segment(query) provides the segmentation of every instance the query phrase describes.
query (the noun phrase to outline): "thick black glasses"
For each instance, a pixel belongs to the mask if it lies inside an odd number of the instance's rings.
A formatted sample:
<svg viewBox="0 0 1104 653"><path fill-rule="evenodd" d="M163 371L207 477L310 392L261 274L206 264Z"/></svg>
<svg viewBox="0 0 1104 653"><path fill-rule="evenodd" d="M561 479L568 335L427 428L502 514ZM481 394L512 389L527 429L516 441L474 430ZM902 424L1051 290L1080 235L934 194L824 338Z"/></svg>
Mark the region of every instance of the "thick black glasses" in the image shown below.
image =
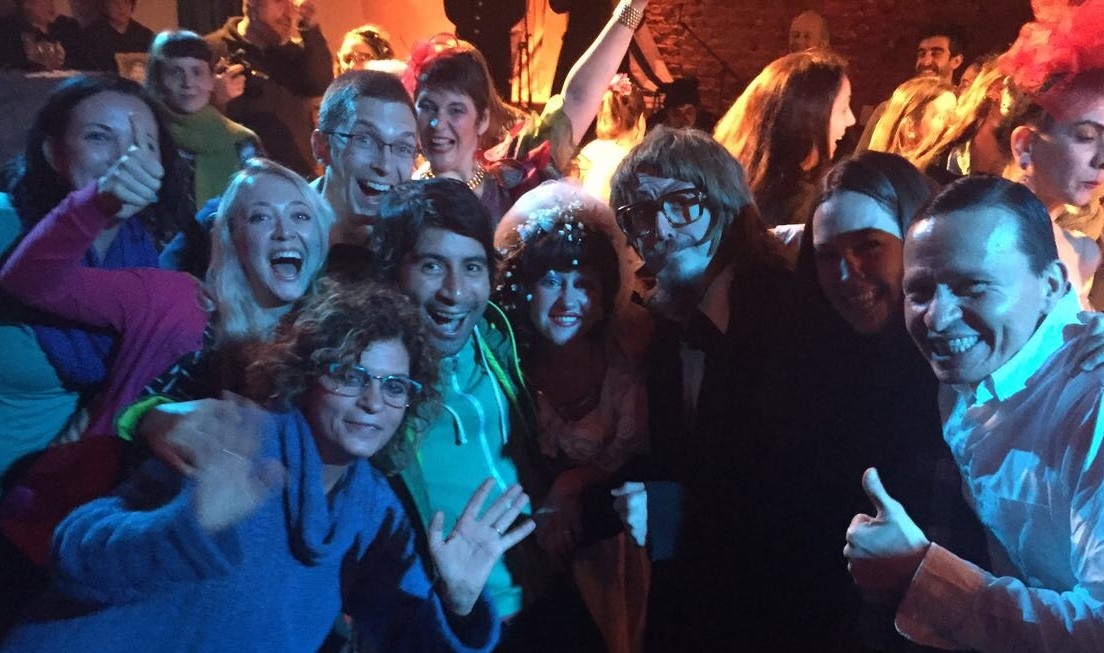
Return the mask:
<svg viewBox="0 0 1104 653"><path fill-rule="evenodd" d="M635 238L641 238L653 234L656 228L657 215L661 214L673 227L680 228L698 221L704 214L702 204L706 197L704 192L695 188L687 188L666 193L653 200L644 200L625 205L616 209L615 215L619 226L626 235Z"/></svg>
<svg viewBox="0 0 1104 653"><path fill-rule="evenodd" d="M335 362L325 366L323 378L325 388L336 394L353 397L361 395L373 379L379 384L378 389L385 404L397 408L404 408L409 406L412 397L418 395L422 389L421 384L408 377L401 375L390 375L382 376L374 375L360 365Z"/></svg>
<svg viewBox="0 0 1104 653"><path fill-rule="evenodd" d="M357 149L374 153L382 153L388 149L393 156L403 159L413 160L418 153L418 149L415 144L407 142L386 142L371 132L346 133L334 131L323 132L329 135L346 139L351 146Z"/></svg>

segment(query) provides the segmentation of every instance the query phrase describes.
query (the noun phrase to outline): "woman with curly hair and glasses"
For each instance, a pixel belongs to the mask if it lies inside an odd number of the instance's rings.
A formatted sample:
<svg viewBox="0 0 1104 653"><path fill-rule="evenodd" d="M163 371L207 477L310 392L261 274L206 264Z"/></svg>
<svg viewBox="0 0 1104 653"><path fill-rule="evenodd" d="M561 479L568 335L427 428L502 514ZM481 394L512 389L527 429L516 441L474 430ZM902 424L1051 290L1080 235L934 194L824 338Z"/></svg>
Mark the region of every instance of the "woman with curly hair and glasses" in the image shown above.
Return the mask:
<svg viewBox="0 0 1104 653"><path fill-rule="evenodd" d="M55 533L56 599L41 615L14 631L3 650L44 651L92 648L101 651L137 651L156 641L161 651L293 650L318 650L340 609L351 615L362 644L374 650L487 651L497 642L497 621L481 589L496 559L533 530L530 522L513 525L527 498L516 485L483 511L490 484L481 485L447 538L440 513L430 524L427 537L436 579L429 578L415 551L414 531L385 478L367 459L384 455L393 462L404 438L393 438L408 420L417 419L434 403L437 362L411 303L395 290L369 283L342 286L326 283L283 318L272 341L257 346L248 372L247 395L273 412L263 412L243 402L214 413L197 415L183 426L206 434L206 446L196 449L196 471L187 478L156 460L146 465L112 497L96 500L74 511Z"/></svg>

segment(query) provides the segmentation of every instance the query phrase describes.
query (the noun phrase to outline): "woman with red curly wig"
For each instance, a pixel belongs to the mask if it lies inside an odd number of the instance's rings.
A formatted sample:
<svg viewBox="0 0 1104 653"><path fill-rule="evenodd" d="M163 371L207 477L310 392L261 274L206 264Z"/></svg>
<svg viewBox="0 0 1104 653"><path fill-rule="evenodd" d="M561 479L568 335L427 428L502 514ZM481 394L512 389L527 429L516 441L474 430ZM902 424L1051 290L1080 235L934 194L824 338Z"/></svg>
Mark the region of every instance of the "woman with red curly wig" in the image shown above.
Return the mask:
<svg viewBox="0 0 1104 653"><path fill-rule="evenodd" d="M496 223L519 196L546 179L560 177L566 169L597 112L608 83L616 71L642 18L649 0L622 0L596 40L570 71L560 95L552 96L541 115L528 117L507 105L493 88L484 57L472 45L457 40L441 49L425 43L414 50L405 80L413 90L418 122L418 134L426 161L414 177L446 176L461 180L477 194Z"/></svg>
<svg viewBox="0 0 1104 653"><path fill-rule="evenodd" d="M1024 183L1044 203L1061 232L1057 232L1059 253L1070 269L1071 279L1087 305L1104 307L1104 281L1090 292L1100 261L1101 234L1104 229L1104 206L1100 203L1104 192L1104 0L1089 0L1073 7L1062 1L1035 1L1037 20L1024 26L1016 43L999 61L1008 76L1002 128L1010 148L1011 163L1003 176Z"/></svg>

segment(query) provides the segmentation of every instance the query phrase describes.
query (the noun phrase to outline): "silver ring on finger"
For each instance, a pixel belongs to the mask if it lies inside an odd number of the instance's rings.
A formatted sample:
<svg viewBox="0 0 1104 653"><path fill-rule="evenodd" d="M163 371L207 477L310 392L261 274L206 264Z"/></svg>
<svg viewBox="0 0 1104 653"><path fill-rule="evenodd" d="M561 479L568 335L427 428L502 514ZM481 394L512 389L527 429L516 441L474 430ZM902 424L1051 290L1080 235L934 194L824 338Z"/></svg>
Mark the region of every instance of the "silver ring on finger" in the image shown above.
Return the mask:
<svg viewBox="0 0 1104 653"><path fill-rule="evenodd" d="M498 527L496 526L492 526L493 530L501 537L505 536L504 535L504 531Z"/></svg>

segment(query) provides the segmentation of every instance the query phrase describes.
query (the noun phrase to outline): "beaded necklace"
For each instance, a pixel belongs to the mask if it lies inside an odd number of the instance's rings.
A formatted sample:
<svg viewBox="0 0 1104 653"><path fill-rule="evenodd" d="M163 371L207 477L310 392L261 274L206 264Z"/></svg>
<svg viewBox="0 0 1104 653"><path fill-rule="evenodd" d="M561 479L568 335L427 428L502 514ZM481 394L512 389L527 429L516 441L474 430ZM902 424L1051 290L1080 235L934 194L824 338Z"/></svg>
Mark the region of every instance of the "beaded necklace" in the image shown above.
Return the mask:
<svg viewBox="0 0 1104 653"><path fill-rule="evenodd" d="M465 183L473 192L484 182L486 175L486 171L482 165L477 162L472 177ZM424 172L424 178L434 178L435 176L431 166Z"/></svg>

